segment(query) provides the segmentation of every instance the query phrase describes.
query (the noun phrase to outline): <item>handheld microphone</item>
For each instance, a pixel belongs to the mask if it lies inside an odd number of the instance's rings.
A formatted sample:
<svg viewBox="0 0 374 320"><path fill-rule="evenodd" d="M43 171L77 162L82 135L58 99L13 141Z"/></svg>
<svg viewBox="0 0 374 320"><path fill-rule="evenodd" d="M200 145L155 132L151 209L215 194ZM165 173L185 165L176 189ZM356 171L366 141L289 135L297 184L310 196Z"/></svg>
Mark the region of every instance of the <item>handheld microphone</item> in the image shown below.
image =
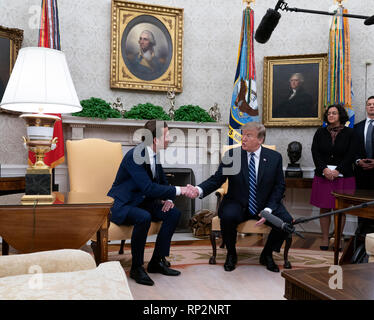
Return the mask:
<svg viewBox="0 0 374 320"><path fill-rule="evenodd" d="M294 233L304 239L305 239L301 234L296 231L295 232L295 227L291 224L285 222L279 218L265 210L262 210L259 215L260 216L264 218L276 227L280 229L285 232L290 233Z"/></svg>
<svg viewBox="0 0 374 320"><path fill-rule="evenodd" d="M277 11L284 2L283 0L279 0L275 8L276 9L268 9L266 13L262 19L256 31L255 36L256 41L260 43L266 43L270 38L272 33L276 27L278 23L281 16L281 14Z"/></svg>

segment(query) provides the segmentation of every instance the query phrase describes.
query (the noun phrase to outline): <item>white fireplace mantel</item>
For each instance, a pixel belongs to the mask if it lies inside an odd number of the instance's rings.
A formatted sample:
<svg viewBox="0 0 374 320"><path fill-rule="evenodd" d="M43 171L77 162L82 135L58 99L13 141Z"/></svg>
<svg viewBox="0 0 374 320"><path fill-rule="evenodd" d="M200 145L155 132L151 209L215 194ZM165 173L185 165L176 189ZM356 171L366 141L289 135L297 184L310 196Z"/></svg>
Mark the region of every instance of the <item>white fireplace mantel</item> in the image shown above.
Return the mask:
<svg viewBox="0 0 374 320"><path fill-rule="evenodd" d="M202 123L179 121L168 121L169 132L171 136L172 140L167 151L169 155L174 153L175 162L171 163L164 162L164 168L191 168L194 172L196 183L200 183L206 179L216 171L220 157L220 152L222 144L226 143L228 128L228 124L206 122ZM108 119L102 119L71 116L62 116L62 120L65 140L77 140L91 138L99 138L114 142L119 142L121 143L124 154L130 149L140 142L140 135L135 132L143 127L147 120L118 119L114 118ZM214 195L196 202L196 210L203 208L215 209L216 201ZM64 184L68 185L67 180Z"/></svg>

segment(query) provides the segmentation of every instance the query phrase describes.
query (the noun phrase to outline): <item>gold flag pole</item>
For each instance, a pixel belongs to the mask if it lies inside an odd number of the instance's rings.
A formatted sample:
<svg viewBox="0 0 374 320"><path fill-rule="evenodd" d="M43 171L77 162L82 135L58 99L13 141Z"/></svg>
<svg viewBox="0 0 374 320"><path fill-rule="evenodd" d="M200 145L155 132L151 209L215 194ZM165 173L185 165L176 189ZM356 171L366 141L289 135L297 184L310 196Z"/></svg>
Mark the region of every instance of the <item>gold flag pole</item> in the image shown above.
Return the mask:
<svg viewBox="0 0 374 320"><path fill-rule="evenodd" d="M343 6L342 2L346 0L335 0L335 3L338 3L338 6L342 7Z"/></svg>
<svg viewBox="0 0 374 320"><path fill-rule="evenodd" d="M255 0L242 0L244 1L242 2L247 4L247 8L248 6L250 9L251 3L255 3Z"/></svg>

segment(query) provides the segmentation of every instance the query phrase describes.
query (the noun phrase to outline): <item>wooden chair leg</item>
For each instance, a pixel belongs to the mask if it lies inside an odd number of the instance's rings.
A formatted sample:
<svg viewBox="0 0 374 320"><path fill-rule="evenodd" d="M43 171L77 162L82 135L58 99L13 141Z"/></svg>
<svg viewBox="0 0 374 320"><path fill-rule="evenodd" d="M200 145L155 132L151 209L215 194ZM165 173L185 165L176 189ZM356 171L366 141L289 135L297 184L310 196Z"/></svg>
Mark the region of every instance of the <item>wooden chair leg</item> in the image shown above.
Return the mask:
<svg viewBox="0 0 374 320"><path fill-rule="evenodd" d="M9 245L3 238L2 241L2 255L9 255Z"/></svg>
<svg viewBox="0 0 374 320"><path fill-rule="evenodd" d="M212 251L213 251L212 255L209 260L209 264L216 264L216 256L217 252L216 245L216 238L217 234L216 231L211 231L210 235L210 239L212 247Z"/></svg>
<svg viewBox="0 0 374 320"><path fill-rule="evenodd" d="M98 249L98 246L97 241L91 241L91 246L94 256L95 260L97 265L99 265L100 261L100 253Z"/></svg>
<svg viewBox="0 0 374 320"><path fill-rule="evenodd" d="M125 242L127 240L121 240L121 243L120 248L118 253L121 254L125 253L124 252L124 248Z"/></svg>
<svg viewBox="0 0 374 320"><path fill-rule="evenodd" d="M292 236L291 234L286 238L285 242L284 257L284 268L287 269L291 269L292 267L292 266L288 259L288 253L292 243Z"/></svg>

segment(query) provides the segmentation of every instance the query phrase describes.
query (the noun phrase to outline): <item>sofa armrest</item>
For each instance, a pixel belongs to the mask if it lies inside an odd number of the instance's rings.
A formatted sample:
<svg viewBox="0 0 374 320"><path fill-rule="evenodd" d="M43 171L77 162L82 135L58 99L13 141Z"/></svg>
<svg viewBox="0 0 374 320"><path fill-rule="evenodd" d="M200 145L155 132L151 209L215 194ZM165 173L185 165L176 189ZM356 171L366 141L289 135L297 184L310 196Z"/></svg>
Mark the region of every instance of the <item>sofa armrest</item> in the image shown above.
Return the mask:
<svg viewBox="0 0 374 320"><path fill-rule="evenodd" d="M2 277L18 275L38 272L47 273L70 272L75 271L92 269L96 268L96 263L92 256L88 253L81 250L69 249L64 249L60 250L55 250L32 253L0 256L0 278ZM33 266L33 270L29 268Z"/></svg>

